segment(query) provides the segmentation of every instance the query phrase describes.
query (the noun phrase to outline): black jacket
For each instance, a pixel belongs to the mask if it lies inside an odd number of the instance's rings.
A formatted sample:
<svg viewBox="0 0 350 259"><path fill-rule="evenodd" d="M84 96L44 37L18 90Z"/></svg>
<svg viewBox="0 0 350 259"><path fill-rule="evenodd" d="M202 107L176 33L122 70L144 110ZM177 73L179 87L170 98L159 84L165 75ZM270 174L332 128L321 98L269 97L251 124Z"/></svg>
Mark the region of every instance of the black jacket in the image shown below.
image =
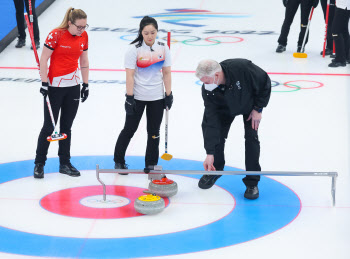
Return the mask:
<svg viewBox="0 0 350 259"><path fill-rule="evenodd" d="M203 84L202 88L202 95L205 107L202 125L204 144L207 154L214 154L216 145L220 144L220 138L222 123L225 117L234 117L238 115L249 115L251 112L254 106L262 108L267 106L271 92L271 82L269 77L265 71L248 60L244 59L229 59L220 63L225 76L225 85L221 85L212 91L206 91Z"/></svg>

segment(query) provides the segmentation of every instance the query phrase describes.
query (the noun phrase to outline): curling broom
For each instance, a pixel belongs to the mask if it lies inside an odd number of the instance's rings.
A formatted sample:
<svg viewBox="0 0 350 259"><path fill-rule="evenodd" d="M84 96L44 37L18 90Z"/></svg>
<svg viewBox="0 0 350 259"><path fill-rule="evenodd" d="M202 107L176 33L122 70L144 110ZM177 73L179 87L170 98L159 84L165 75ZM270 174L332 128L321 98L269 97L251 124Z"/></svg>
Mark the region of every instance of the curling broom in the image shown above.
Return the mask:
<svg viewBox="0 0 350 259"><path fill-rule="evenodd" d="M168 160L167 161L171 160L173 156L167 152L168 133L168 115L169 111L167 106L166 108L166 112L165 129L165 153L160 157L164 160ZM170 50L170 45L171 39L170 41L171 32L168 32L167 37L167 43Z"/></svg>
<svg viewBox="0 0 350 259"><path fill-rule="evenodd" d="M46 101L49 111L52 123L53 123L54 131L54 132L51 136L47 137L47 140L51 142L54 141L62 140L67 138L67 135L63 133L57 133L55 130L56 127L52 111L51 106L49 99L49 98L48 94L46 97ZM40 65L36 47L34 40L33 29L32 25L29 20L28 15L26 12L25 14L24 14L27 25L31 40L35 57L39 71L39 75L40 73ZM31 1L29 1L29 7L31 19L32 21L32 14Z"/></svg>

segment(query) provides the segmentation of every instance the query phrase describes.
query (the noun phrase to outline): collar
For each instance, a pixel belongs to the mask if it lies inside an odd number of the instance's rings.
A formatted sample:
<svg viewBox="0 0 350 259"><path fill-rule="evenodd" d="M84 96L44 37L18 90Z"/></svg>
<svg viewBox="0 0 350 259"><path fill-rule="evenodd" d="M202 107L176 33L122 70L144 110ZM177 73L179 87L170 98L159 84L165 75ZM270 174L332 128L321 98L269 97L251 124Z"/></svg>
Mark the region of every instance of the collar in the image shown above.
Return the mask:
<svg viewBox="0 0 350 259"><path fill-rule="evenodd" d="M148 48L150 48L152 52L152 49L154 51L157 40L155 40L154 44L152 46L148 46L145 42L144 39L142 45L142 46Z"/></svg>

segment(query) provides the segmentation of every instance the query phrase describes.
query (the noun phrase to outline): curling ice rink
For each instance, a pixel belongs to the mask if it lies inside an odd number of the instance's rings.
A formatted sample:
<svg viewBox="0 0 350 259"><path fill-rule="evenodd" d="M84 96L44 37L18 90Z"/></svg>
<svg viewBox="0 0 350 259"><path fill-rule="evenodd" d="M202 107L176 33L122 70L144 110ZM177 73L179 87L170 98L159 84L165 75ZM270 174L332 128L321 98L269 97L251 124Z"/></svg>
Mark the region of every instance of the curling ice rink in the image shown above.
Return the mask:
<svg viewBox="0 0 350 259"><path fill-rule="evenodd" d="M55 2L38 18L41 38L40 55L45 38L52 29L59 25L68 7L81 8L87 13L89 26L90 94L88 100L80 105L72 130L71 162L83 173L80 178L72 178L58 173L57 142L50 145L44 180L33 179L33 170L37 138L43 122L43 105L38 72L28 36L26 48L16 49L14 40L0 55L0 258L266 258L286 258L348 259L350 250L350 185L349 162L350 67L328 68L330 57L324 58L319 54L323 47L324 27L323 13L320 4L315 10L310 29L310 39L306 47L307 59L294 59L293 54L296 50L299 30L300 10L296 15L288 40L287 52L276 54L277 40L284 17L284 8L280 0L258 1L217 0L137 1L112 1L60 0ZM130 41L135 38L140 19L146 14L156 18L160 29L158 36L165 39L167 30L172 32L172 77L174 104L170 112L168 151L174 157L170 162L159 160L164 169L201 170L205 156L201 128L203 109L199 82L193 74L200 59L211 58L220 61L230 58L248 58L269 73L273 84L270 102L264 111L259 133L261 145L261 165L263 171L338 172L336 206L332 208L331 178L298 176L263 177L259 184L260 197L253 201L242 198L245 189L240 176L222 176L210 190L202 190L197 187L198 177L191 175L168 176L179 184L179 193L169 199L165 211L153 216L138 215L133 209L133 202L148 185L147 176L106 174L100 176L107 185L107 195L111 202L101 205L102 187L96 180L95 167L113 168L113 155L115 143L125 119L124 104L125 80L124 55ZM226 146L226 170L244 170L244 142L242 116L233 122ZM146 123L144 117L127 151L127 163L131 169L143 169L146 140ZM164 153L164 125L161 126L160 154Z"/></svg>

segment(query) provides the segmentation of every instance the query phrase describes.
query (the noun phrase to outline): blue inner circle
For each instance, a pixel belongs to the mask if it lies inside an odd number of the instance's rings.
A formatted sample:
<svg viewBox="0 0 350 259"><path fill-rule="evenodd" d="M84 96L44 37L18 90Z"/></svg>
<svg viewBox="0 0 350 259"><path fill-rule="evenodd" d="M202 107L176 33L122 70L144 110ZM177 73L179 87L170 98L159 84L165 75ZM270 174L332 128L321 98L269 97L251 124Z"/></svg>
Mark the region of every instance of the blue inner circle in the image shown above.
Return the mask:
<svg viewBox="0 0 350 259"><path fill-rule="evenodd" d="M262 237L282 228L295 219L299 213L301 208L300 200L294 192L284 185L267 177L262 177L259 184L260 196L257 200L248 200L243 197L245 187L242 181L243 176L222 176L216 184L230 192L236 198L236 208L225 217L208 225L174 233L143 237L119 238L72 238L49 236L27 233L2 227L0 227L0 236L1 240L0 252L34 256L101 258L132 258L170 255L196 252L230 246ZM2 183L24 177L32 176L34 165L33 160L0 164L0 183ZM112 156L84 156L80 157L72 157L71 162L80 170L95 170L98 163L102 170L113 168L114 164ZM160 159L159 163L164 169L173 170L203 170L202 162L182 159L174 159L166 161ZM126 159L130 169L139 169L144 167L144 157L131 156ZM59 158L49 158L45 167L45 174L58 172ZM28 219L28 224L41 224L33 219ZM225 167L225 170L241 170L233 167ZM200 178L200 176L186 175L195 178ZM175 221L168 224L177 224Z"/></svg>

